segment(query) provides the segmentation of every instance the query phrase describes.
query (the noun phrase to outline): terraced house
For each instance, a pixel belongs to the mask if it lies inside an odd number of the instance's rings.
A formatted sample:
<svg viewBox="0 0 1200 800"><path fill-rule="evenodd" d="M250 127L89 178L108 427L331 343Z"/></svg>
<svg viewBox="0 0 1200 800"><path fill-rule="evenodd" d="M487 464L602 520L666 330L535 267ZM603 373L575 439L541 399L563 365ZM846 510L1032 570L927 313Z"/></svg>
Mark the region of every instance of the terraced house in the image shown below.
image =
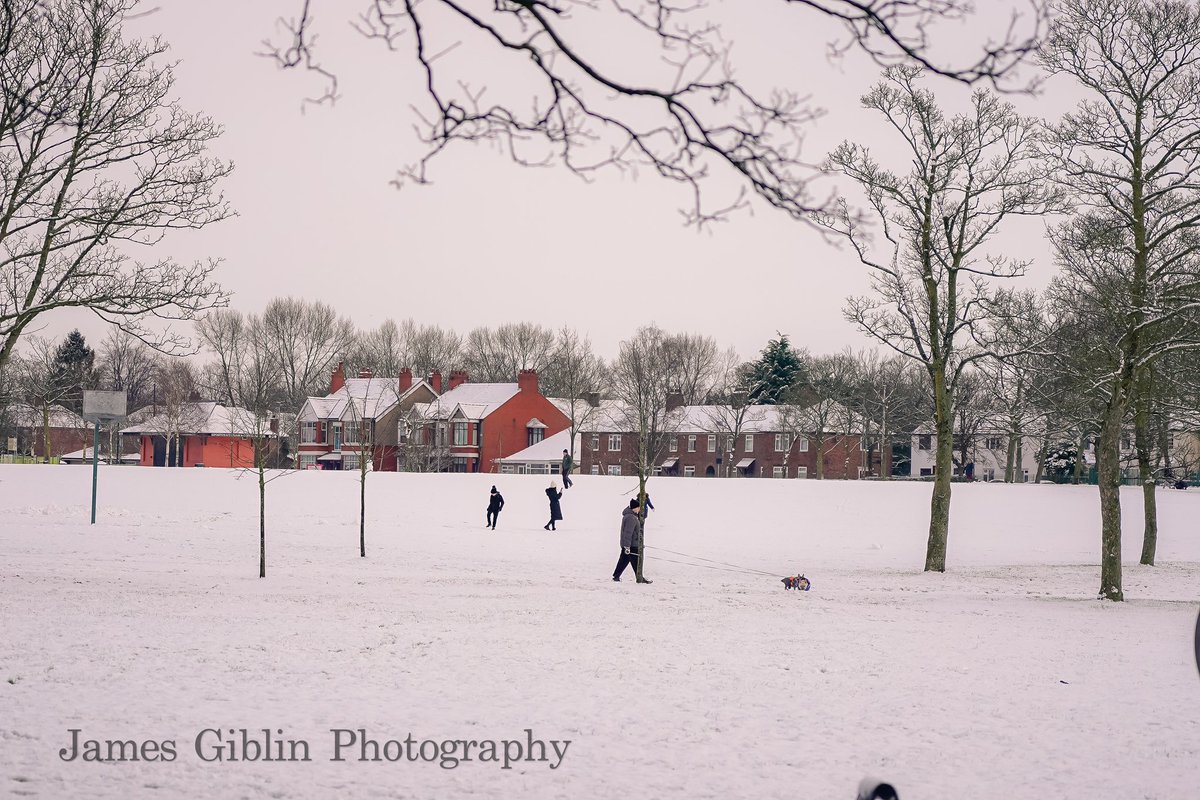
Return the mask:
<svg viewBox="0 0 1200 800"><path fill-rule="evenodd" d="M411 370L403 369L397 377L374 376L370 370L361 370L358 377L347 379L344 373L344 364L340 362L331 375L330 392L325 397L308 397L298 415L297 466L302 469L358 470L363 456L370 457L373 470L396 471L398 462L398 423L414 404L428 402L437 398L438 392L432 384L423 380L414 383Z"/></svg>

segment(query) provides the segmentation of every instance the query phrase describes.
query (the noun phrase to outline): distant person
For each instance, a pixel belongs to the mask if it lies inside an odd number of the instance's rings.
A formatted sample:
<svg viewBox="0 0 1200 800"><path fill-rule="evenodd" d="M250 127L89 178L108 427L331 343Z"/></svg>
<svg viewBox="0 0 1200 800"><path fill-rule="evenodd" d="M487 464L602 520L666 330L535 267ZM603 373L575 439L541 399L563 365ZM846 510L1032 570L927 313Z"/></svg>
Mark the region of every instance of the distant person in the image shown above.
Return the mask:
<svg viewBox="0 0 1200 800"><path fill-rule="evenodd" d="M485 528L489 527L495 531L498 516L504 505L504 500L501 494L494 484L490 491L489 503L487 509L487 514Z"/></svg>
<svg viewBox="0 0 1200 800"><path fill-rule="evenodd" d="M556 530L555 522L563 519L560 503L562 495L562 491L558 490L556 481L551 481L550 485L546 490L546 494L548 498L550 507L550 520L544 527L545 530Z"/></svg>
<svg viewBox="0 0 1200 800"><path fill-rule="evenodd" d="M570 474L573 466L573 460L567 449L564 449L561 465L561 473L564 483L564 490L570 488L573 483L570 478Z"/></svg>
<svg viewBox="0 0 1200 800"><path fill-rule="evenodd" d="M639 534L640 510L638 498L630 499L629 507L623 510L620 531L621 553L612 577L613 582L619 582L622 574L627 566L632 564L636 575L640 561L642 550L641 538ZM649 584L653 582L643 577L638 577L636 582Z"/></svg>
<svg viewBox="0 0 1200 800"><path fill-rule="evenodd" d="M640 515L643 521L648 517L648 513L655 508L652 503L650 495L647 492L644 497L644 504L641 508Z"/></svg>

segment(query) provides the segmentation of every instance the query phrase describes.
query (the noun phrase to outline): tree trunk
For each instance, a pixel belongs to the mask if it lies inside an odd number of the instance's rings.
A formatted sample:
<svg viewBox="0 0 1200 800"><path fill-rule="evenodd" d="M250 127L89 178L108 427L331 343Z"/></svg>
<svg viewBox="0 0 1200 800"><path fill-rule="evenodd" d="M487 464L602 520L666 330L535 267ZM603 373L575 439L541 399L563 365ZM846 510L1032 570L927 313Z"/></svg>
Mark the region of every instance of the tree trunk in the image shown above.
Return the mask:
<svg viewBox="0 0 1200 800"><path fill-rule="evenodd" d="M1121 550L1121 514L1119 490L1121 482L1120 459L1120 444L1121 428L1124 417L1124 405L1121 401L1120 389L1116 386L1103 417L1096 449L1102 525L1101 576L1100 595L1109 600L1123 601Z"/></svg>
<svg viewBox="0 0 1200 800"><path fill-rule="evenodd" d="M260 508L260 578L266 577L265 534L265 476L264 459L261 443L256 443Z"/></svg>
<svg viewBox="0 0 1200 800"><path fill-rule="evenodd" d="M1008 439L1006 451L1006 460L1004 481L1012 484L1015 480L1015 467L1017 451L1017 443L1016 439L1010 432Z"/></svg>
<svg viewBox="0 0 1200 800"><path fill-rule="evenodd" d="M1082 431L1078 438L1077 445L1077 449L1073 466L1072 484L1077 485L1083 482L1083 474L1085 462L1086 436Z"/></svg>
<svg viewBox="0 0 1200 800"><path fill-rule="evenodd" d="M815 479L820 480L824 480L824 437L822 432L818 432L815 442Z"/></svg>
<svg viewBox="0 0 1200 800"><path fill-rule="evenodd" d="M43 405L43 433L44 459L46 464L51 463L51 447L50 418L48 405Z"/></svg>
<svg viewBox="0 0 1200 800"><path fill-rule="evenodd" d="M936 451L935 458L935 476L931 507L931 512L925 571L945 572L951 493L951 480L953 457L953 420L950 393L943 367L932 369L935 401Z"/></svg>
<svg viewBox="0 0 1200 800"><path fill-rule="evenodd" d="M646 492L647 479L645 465L645 458L639 467L639 483L638 498L639 502L638 525L635 543L639 554L636 563L636 578L639 583L644 579L644 564L646 555L644 541L644 532Z"/></svg>
<svg viewBox="0 0 1200 800"><path fill-rule="evenodd" d="M367 474L364 468L360 476L360 557L365 558L365 485ZM360 464L365 464L365 462L360 461Z"/></svg>
<svg viewBox="0 0 1200 800"><path fill-rule="evenodd" d="M1140 380L1135 390L1134 405L1135 444L1139 478L1143 492L1144 520L1144 533L1140 564L1154 566L1157 540L1156 487L1153 464L1151 458L1153 446L1149 407L1148 388L1145 381Z"/></svg>

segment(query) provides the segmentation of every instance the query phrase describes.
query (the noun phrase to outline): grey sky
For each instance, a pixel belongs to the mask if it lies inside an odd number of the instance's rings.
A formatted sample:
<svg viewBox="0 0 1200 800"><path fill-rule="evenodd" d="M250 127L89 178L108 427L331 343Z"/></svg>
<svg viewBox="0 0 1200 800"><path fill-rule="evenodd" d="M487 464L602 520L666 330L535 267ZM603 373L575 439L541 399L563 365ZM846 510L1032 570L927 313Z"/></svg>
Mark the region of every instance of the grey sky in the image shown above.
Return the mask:
<svg viewBox="0 0 1200 800"><path fill-rule="evenodd" d="M397 189L388 184L396 169L421 155L410 104L424 104L415 63L408 49L393 54L351 32L331 2L314 3L322 25L321 55L343 81L339 103L301 113L301 98L318 88L308 75L281 72L256 54L279 14L292 15L300 2L247 3L233 0L199 3L176 0L131 25L132 31L163 34L179 62L176 91L186 108L210 114L227 128L216 153L237 163L225 192L241 216L203 231L169 237L164 252L184 260L213 256L226 260L217 277L233 294L233 307L256 312L273 296L287 294L326 301L366 330L392 316L460 329L526 319L553 327L568 323L589 334L600 352L611 357L621 339L640 323L709 334L749 358L779 329L816 352L869 344L840 314L845 296L866 290L867 273L846 250L760 203L705 233L683 227L679 209L689 201L685 189L646 174L636 181L611 172L588 184L561 169L520 169L490 146L455 146L432 164L433 185ZM878 119L858 108L858 98L878 77L878 68L860 54L831 65L825 47L840 29L782 5L729 28L742 76L761 86L764 79L811 94L813 104L828 110L807 137L807 158L816 163L844 137L879 146L880 157L901 153ZM1050 274L1041 222L1016 222L997 243L1010 254L1038 259L1024 285L1042 286ZM98 339L104 327L83 313L66 313L51 318L39 333L59 337L73 324ZM987 34L1002 14L943 32L956 49ZM1064 107L1061 90L1018 102L1026 113L1056 114ZM969 92L946 80L929 82L947 105L962 104ZM721 179L710 188L731 193L737 183ZM837 183L830 179L815 190L821 195Z"/></svg>

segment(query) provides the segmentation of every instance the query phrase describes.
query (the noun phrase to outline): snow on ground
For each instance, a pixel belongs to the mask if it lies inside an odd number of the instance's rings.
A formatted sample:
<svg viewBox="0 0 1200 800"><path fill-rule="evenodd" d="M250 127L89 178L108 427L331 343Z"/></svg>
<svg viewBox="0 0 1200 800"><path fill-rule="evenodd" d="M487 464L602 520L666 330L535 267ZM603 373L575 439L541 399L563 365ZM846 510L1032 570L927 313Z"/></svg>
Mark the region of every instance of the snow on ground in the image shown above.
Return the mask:
<svg viewBox="0 0 1200 800"><path fill-rule="evenodd" d="M922 574L928 484L663 478L653 483L649 544L780 574L803 570L814 582L810 593L785 592L775 578L649 560L650 586L611 582L620 512L635 485L633 479L582 476L562 500L566 519L548 534L544 477L375 474L368 479L368 559L357 557L357 475L298 473L269 484L268 579L257 579L256 487L251 476L225 470L102 468L99 524L87 525L89 468L4 465L0 474L0 793L34 797L528 797L851 798L859 778L871 772L894 780L905 800L979 798L1176 798L1192 795L1200 778L1200 692L1191 639L1200 591L1200 491L1161 490L1160 567L1138 567L1140 499L1134 490L1126 495L1126 604L1098 602L1098 505L1094 487L995 485L955 486L948 574ZM506 771L491 763L330 762L330 727L363 728L374 738L457 739L571 739L559 770L534 761ZM202 762L191 749L194 736L205 727L277 729L311 744L310 763ZM93 738L177 740L178 759L171 763L66 764L57 757L74 727ZM508 501L495 533L482 529L487 489L494 481Z"/></svg>

